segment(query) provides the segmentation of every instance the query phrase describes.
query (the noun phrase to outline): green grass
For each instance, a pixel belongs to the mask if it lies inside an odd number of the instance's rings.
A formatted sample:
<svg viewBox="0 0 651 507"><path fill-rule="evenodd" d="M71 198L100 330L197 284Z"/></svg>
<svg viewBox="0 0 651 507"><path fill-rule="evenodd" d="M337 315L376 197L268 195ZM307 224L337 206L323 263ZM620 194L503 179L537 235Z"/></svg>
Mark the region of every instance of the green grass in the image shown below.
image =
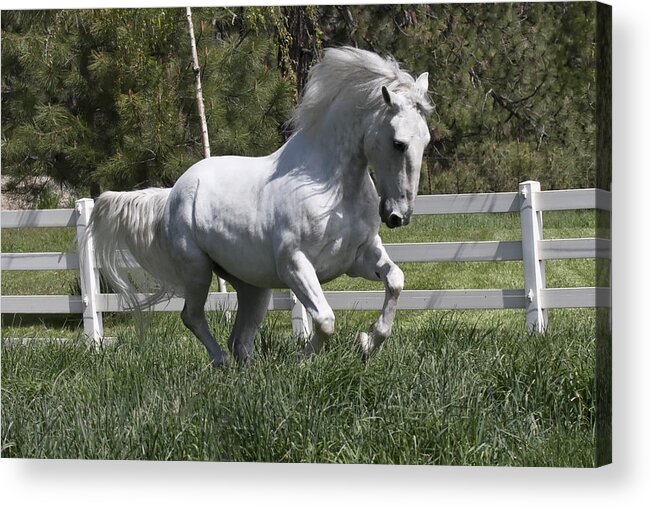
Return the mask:
<svg viewBox="0 0 651 507"><path fill-rule="evenodd" d="M2 315L2 457L293 462L438 464L459 465L594 466L595 447L595 310L551 310L548 331L543 335L527 333L521 310L399 312L393 334L378 354L364 364L353 347L353 337L372 322L376 312L337 312L337 332L321 355L299 362L287 312L270 312L257 339L253 364L220 372L210 367L203 346L183 327L177 315L155 314L138 327L129 315L106 315L106 335L117 337L116 344L92 352L83 344L80 320L76 317ZM444 217L416 217L410 228L382 232L385 242L519 239L518 218L506 214ZM520 262L404 264L407 288L522 287ZM69 250L75 231L2 231L2 251ZM71 293L75 278L51 279L39 272L2 273L2 293ZM595 235L595 213L573 212L545 215L545 237L583 237ZM594 285L595 260L547 261L548 286ZM343 277L328 284L327 289L379 289L378 284ZM209 316L218 340L224 345L230 327L219 312ZM26 336L43 338L28 344L16 344L5 339ZM46 337L70 337L64 344Z"/></svg>
<svg viewBox="0 0 651 507"><path fill-rule="evenodd" d="M117 344L91 353L77 340L65 344L3 345L3 457L115 459L326 462L555 466L591 466L593 457L593 386L594 343L592 322L576 314L544 336L529 334L512 324L503 325L497 313L488 318L431 311L415 325L402 324L379 354L366 364L360 361L351 344L355 325L339 331L323 354L305 362L297 361L295 341L269 324L262 330L254 363L246 368L215 372L209 365L204 352L172 316L157 317L144 337L130 331L120 335ZM212 321L223 343L227 327Z"/></svg>

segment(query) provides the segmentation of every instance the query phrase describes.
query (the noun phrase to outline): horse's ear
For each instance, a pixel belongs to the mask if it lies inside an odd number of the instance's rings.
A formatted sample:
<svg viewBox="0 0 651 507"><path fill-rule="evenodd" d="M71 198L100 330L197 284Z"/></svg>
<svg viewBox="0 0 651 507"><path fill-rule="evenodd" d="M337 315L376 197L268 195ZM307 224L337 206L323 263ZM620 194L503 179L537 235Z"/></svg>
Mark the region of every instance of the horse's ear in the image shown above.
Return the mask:
<svg viewBox="0 0 651 507"><path fill-rule="evenodd" d="M388 90L386 86L382 86L381 91L382 91L382 95L386 104L390 107L396 109L404 105L405 101L403 97L395 93Z"/></svg>
<svg viewBox="0 0 651 507"><path fill-rule="evenodd" d="M428 72L423 72L417 79L415 85L416 89L423 95L427 94L428 90Z"/></svg>
<svg viewBox="0 0 651 507"><path fill-rule="evenodd" d="M387 86L382 86L381 90L385 103L390 106L392 105L392 100L391 95L393 94L385 87Z"/></svg>

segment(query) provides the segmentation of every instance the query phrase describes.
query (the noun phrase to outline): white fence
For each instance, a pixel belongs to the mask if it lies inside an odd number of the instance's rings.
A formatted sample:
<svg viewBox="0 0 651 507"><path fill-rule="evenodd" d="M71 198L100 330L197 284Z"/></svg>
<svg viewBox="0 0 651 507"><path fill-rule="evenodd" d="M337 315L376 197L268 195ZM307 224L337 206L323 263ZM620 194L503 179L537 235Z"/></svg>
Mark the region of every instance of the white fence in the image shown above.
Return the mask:
<svg viewBox="0 0 651 507"><path fill-rule="evenodd" d="M611 307L610 287L546 288L544 263L550 259L599 258L610 259L611 245L609 239L595 238L565 239L543 239L542 211L559 210L592 209L611 211L611 194L599 189L586 189L541 191L538 182L528 181L520 184L517 192L418 196L413 214L426 215L469 213L520 213L521 241L499 241L387 244L386 248L391 258L398 263L418 262L487 261L521 260L523 264L523 287L519 289L404 290L399 300L398 309L409 310L448 309L495 309L524 308L527 323L533 330L544 331L547 321L547 308ZM80 272L81 296L51 295L1 296L1 312L9 314L83 314L85 336L91 344L103 341L102 312L125 312L118 295L100 293L98 273L91 250L85 258L70 252L42 253L2 253L1 270L74 270ZM2 228L53 227L76 227L78 242L84 232L93 206L91 198L77 201L75 209L15 211L2 211ZM384 291L329 291L324 294L334 310L380 310L384 299ZM311 326L303 307L289 291L274 291L268 309L291 311L294 332L305 333ZM206 304L207 310L236 310L237 302L235 293L210 293ZM181 311L183 299L173 298L155 306L153 311Z"/></svg>

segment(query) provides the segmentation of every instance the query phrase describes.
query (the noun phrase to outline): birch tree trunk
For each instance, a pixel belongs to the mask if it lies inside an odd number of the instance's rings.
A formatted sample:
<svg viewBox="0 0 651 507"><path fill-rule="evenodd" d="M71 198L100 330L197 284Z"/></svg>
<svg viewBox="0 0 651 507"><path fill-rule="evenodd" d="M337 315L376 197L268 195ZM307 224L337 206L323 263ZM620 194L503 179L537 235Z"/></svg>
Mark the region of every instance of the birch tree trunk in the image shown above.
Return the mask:
<svg viewBox="0 0 651 507"><path fill-rule="evenodd" d="M192 57L192 66L195 77L196 97L197 107L200 120L203 151L204 159L211 156L206 118L202 91L201 78L201 70L199 64L194 33L191 8L186 6L186 15L190 37ZM218 282L219 292L227 292L226 288L226 284L223 279L218 277Z"/></svg>
<svg viewBox="0 0 651 507"><path fill-rule="evenodd" d="M196 98L201 127L201 133L204 158L210 157L210 149L207 124L206 120L201 81L201 72L199 64L194 33L191 8L186 6L186 15L190 37L192 56L192 66L195 77Z"/></svg>

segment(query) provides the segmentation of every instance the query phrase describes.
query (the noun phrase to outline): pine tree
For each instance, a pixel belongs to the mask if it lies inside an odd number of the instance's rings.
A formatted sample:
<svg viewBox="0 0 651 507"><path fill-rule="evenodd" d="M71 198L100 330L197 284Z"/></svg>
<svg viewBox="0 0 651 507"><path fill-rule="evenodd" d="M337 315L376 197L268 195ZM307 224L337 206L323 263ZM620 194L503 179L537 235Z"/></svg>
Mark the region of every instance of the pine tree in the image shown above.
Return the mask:
<svg viewBox="0 0 651 507"><path fill-rule="evenodd" d="M194 99L194 85L184 9L104 9L100 10L8 12L2 19L2 158L4 172L18 177L38 174L75 185L87 186L94 195L101 189L129 189L154 185L169 185L193 163L201 158L201 136ZM271 152L280 145L279 126L287 119L292 103L291 88L281 77L275 62L275 48L268 38L254 33L240 33L227 9L196 9L198 49L202 63L208 129L218 133L212 140L212 154L238 154L259 155Z"/></svg>
<svg viewBox="0 0 651 507"><path fill-rule="evenodd" d="M276 149L289 133L284 125L305 81L306 71L323 47L348 44L392 55L414 74L430 71L430 91L437 110L430 119L432 139L424 158L421 192L511 191L523 179L539 179L545 188L594 186L596 182L596 7L595 3L563 3L449 4L282 7L201 8L193 11L212 154L265 155ZM4 11L2 19L2 170L15 176L44 175L59 181L90 187L92 194L106 188L125 189L153 185L171 185L187 167L202 157L200 124L196 110L189 44L184 9L107 9L67 11Z"/></svg>
<svg viewBox="0 0 651 507"><path fill-rule="evenodd" d="M594 3L571 3L516 3L338 6L324 7L321 19L326 44L349 44L392 55L414 73L429 71L431 94L437 110L430 120L432 140L425 157L421 192L511 191L523 179L539 179L545 188L594 186L595 182L595 67L596 7Z"/></svg>

